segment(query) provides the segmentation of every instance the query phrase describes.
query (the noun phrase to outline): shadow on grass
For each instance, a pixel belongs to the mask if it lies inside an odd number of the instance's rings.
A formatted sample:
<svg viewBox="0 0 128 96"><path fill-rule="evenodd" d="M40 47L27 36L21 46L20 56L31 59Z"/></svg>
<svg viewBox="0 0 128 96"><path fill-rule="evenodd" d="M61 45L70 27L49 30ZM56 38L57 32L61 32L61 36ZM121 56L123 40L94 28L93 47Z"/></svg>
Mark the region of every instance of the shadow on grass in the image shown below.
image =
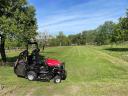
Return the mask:
<svg viewBox="0 0 128 96"><path fill-rule="evenodd" d="M8 66L13 67L14 63L15 62L16 62L18 56L13 56L15 57L7 57L7 62L5 63L4 64L0 58L0 66Z"/></svg>
<svg viewBox="0 0 128 96"><path fill-rule="evenodd" d="M124 52L128 51L128 48L107 48L103 50L113 51L120 52Z"/></svg>
<svg viewBox="0 0 128 96"><path fill-rule="evenodd" d="M3 63L1 59L0 57L0 66L11 66L12 67L13 66L15 61L16 61L18 56L13 56L15 57L9 57L5 58L7 59L6 63Z"/></svg>
<svg viewBox="0 0 128 96"><path fill-rule="evenodd" d="M7 62L15 62L17 60L18 56L13 56L15 57L7 57Z"/></svg>

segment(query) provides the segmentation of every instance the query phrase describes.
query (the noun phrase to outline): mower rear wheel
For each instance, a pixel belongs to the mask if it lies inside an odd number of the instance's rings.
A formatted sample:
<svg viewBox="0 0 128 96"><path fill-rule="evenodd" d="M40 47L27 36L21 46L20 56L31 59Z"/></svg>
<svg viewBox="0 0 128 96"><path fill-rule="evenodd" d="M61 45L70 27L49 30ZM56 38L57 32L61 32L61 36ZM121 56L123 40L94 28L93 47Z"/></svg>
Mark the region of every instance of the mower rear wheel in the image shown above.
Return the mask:
<svg viewBox="0 0 128 96"><path fill-rule="evenodd" d="M58 76L55 76L53 80L54 80L54 83L57 83L55 84L60 83L61 83L61 76L57 75Z"/></svg>
<svg viewBox="0 0 128 96"><path fill-rule="evenodd" d="M33 71L29 71L27 74L27 79L31 81L33 81L37 78L37 74Z"/></svg>

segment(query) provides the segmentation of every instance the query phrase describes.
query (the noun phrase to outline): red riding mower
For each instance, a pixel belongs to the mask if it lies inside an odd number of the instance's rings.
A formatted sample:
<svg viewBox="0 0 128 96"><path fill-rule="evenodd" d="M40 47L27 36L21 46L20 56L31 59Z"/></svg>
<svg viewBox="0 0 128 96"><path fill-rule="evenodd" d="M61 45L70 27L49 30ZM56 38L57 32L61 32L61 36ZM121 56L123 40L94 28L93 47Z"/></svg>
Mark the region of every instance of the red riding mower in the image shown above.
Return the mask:
<svg viewBox="0 0 128 96"><path fill-rule="evenodd" d="M35 80L48 81L53 80L55 84L56 83L60 83L62 81L60 80L65 80L67 76L67 73L65 69L65 65L64 63L57 60L52 59L48 58L44 58L43 56L42 60L40 54L39 56L40 48L39 50L37 42L28 42L27 47L27 49L20 53L17 59L17 60L14 65L14 70L15 74L19 77L24 77L31 81ZM29 54L28 45L36 45L36 48L30 53L32 54Z"/></svg>

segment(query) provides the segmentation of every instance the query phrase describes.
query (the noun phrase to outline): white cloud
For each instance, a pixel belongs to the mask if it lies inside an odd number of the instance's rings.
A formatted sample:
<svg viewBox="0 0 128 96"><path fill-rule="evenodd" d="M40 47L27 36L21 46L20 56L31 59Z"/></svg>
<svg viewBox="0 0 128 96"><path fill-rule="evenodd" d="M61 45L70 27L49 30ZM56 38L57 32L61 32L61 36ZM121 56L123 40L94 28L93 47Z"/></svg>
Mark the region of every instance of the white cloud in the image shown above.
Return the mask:
<svg viewBox="0 0 128 96"><path fill-rule="evenodd" d="M49 31L52 33L54 33L60 31L65 31L67 34L69 31L69 34L73 32L79 32L83 30L86 30L95 28L99 25L103 23L105 21L110 20L117 21L117 20L120 16L124 15L126 6L125 2L121 2L124 0L117 0L115 3L115 0L97 0L93 1L93 0L91 2L80 4L75 6L71 6L69 9L64 9L53 12L47 16L44 17L43 20L38 20L39 30L40 31L48 30Z"/></svg>

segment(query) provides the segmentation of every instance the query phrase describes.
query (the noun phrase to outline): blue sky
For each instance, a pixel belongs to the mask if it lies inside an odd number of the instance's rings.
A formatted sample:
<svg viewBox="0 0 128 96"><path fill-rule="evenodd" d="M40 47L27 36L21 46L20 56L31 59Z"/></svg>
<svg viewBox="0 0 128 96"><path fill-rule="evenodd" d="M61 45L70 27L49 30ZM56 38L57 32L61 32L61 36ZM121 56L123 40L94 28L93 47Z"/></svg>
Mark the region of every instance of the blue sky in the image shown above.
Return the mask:
<svg viewBox="0 0 128 96"><path fill-rule="evenodd" d="M125 12L128 7L128 0L28 0L29 4L34 5L36 9L36 14L38 25L38 31L41 32L47 31L48 32L51 34L56 34L60 31L62 31L66 34L74 34L82 31L85 30L95 29L97 27L101 24L102 24L106 21L113 20L111 21L117 22L118 18L125 15Z"/></svg>

